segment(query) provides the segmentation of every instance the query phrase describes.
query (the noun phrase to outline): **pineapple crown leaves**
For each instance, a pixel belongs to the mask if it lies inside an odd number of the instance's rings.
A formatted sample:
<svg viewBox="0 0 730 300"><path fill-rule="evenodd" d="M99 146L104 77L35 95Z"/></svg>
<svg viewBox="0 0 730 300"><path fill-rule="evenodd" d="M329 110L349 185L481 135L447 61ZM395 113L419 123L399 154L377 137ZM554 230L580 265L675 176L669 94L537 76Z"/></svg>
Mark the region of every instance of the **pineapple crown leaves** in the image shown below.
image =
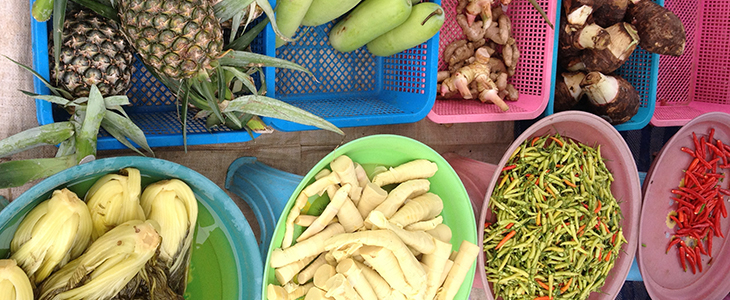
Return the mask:
<svg viewBox="0 0 730 300"><path fill-rule="evenodd" d="M276 35L283 40L287 42L291 42L295 40L281 34L276 21L273 7L271 5L268 0L221 0L214 4L214 9L216 17L221 21L225 21L233 19L233 30L234 34L238 28L238 24L246 12L247 7L254 4L262 9L271 22L272 28ZM253 14L249 14L249 20L251 20ZM249 7L249 9L256 9L255 5L253 8Z"/></svg>
<svg viewBox="0 0 730 300"><path fill-rule="evenodd" d="M126 95L118 95L103 97L99 92L98 96L106 109L102 114L102 119L100 125L111 135L124 145L141 155L145 155L133 145L132 142L136 144L154 156L154 153L149 146L143 131L131 120L122 107L122 106L131 104ZM82 113L85 107L89 105L91 96L78 98L71 100L72 96L68 91L54 87L51 83L33 69L5 56L8 59L22 68L30 72L42 82L50 91L52 95L41 95L26 91L21 91L25 95L50 102L72 111L75 115L77 112ZM100 91L96 86L92 86L92 90Z"/></svg>

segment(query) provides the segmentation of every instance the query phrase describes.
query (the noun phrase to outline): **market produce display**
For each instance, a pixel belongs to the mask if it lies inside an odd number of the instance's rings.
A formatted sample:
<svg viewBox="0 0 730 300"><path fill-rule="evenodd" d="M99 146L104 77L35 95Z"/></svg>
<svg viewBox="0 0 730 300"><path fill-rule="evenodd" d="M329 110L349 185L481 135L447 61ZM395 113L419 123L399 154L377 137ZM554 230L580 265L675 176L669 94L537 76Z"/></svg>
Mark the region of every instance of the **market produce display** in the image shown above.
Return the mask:
<svg viewBox="0 0 730 300"><path fill-rule="evenodd" d="M487 280L492 284L495 298L510 299L587 299L591 292L599 292L619 256L626 241L621 224L622 217L621 210L611 191L613 176L604 163L600 145L592 147L558 134L529 138L512 154L504 168L489 201L488 223L484 225L484 256Z"/></svg>
<svg viewBox="0 0 730 300"><path fill-rule="evenodd" d="M714 131L712 127L707 135L698 137L693 131L692 135L694 149L682 147L681 150L694 158L684 171L684 176L677 189L672 189L674 210L667 217L672 220L667 223L675 230L668 246L666 252L674 251L675 245L684 272L690 269L693 274L703 271L703 265L712 263L712 251L714 237L725 238L720 225L722 218L727 218L727 212L724 197L730 195L730 190L719 187L726 175L722 170L730 169L730 148L720 140L714 138ZM708 260L703 264L702 255L709 256Z"/></svg>
<svg viewBox="0 0 730 300"><path fill-rule="evenodd" d="M277 18L280 19L282 34L291 38L300 26L318 26L332 21L344 16L329 30L329 44L338 51L345 53L353 51L367 45L367 49L372 55L387 57L419 45L427 41L439 31L444 22L444 12L440 5L430 2L423 2L408 0L361 0L342 1L320 0L302 0L298 1L283 1L276 6ZM285 45L286 41L277 38L276 47Z"/></svg>
<svg viewBox="0 0 730 300"><path fill-rule="evenodd" d="M11 295L18 295L22 299L182 299L187 284L192 242L198 211L198 203L191 189L182 181L175 179L163 180L150 184L142 192L140 171L133 168L125 168L118 174L109 174L98 179L86 194L85 201L66 188L54 190L51 198L38 204L22 219L10 243L10 258L1 263L0 278L8 279L14 288L15 292L6 285L0 291L3 299L10 299ZM22 275L32 288L30 294L25 293L23 280L11 274L11 266L17 265L22 271Z"/></svg>
<svg viewBox="0 0 730 300"><path fill-rule="evenodd" d="M637 47L658 54L678 56L683 54L686 41L686 33L680 20L670 11L649 0L603 0L599 1L577 0L564 1L559 32L558 61L559 69L556 81L554 107L555 112L574 109L588 111L600 116L614 125L625 123L638 113L641 99L636 90L629 82L613 73L626 62ZM599 82L603 82L600 88L595 85ZM598 88L601 92L595 93Z"/></svg>
<svg viewBox="0 0 730 300"><path fill-rule="evenodd" d="M442 58L448 66L448 70L439 71L437 88L441 98L448 99L455 98L472 99L476 98L483 102L495 103L502 111L506 111L510 108L503 100L516 101L519 97L519 91L507 80L516 73L520 52L512 33L512 25L510 19L502 10L502 6L498 5L492 8L492 1L466 0L461 0L457 8L458 14L456 18L467 39L457 40L448 45L443 51Z"/></svg>
<svg viewBox="0 0 730 300"><path fill-rule="evenodd" d="M367 174L363 167L343 154L329 163L330 169L323 169L315 176L316 180L302 189L285 221L284 237L280 248L274 248L269 257L270 268L274 268L278 284L267 284L267 299L295 299L303 296L307 299L453 299L479 253L479 247L465 240L460 243L458 251L452 253L451 230L443 221L441 214L445 202L437 195L429 192L430 183L428 179L438 172L438 166L429 160L417 159L389 169L379 165L371 174ZM326 194L329 200L319 215L304 215L301 210L309 205L308 198ZM295 224L307 227L295 238Z"/></svg>

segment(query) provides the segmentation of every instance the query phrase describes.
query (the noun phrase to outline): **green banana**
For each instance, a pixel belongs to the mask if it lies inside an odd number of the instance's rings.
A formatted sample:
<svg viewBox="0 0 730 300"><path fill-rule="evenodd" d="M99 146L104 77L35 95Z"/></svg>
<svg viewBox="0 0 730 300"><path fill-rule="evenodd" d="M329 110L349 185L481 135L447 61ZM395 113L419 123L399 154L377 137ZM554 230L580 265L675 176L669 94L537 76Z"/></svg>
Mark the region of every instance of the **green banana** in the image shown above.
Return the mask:
<svg viewBox="0 0 730 300"><path fill-rule="evenodd" d="M311 0L279 0L275 9L277 24L282 35L286 36L288 38L292 38L301 24L304 17L313 1ZM275 46L277 48L287 43L277 36Z"/></svg>
<svg viewBox="0 0 730 300"><path fill-rule="evenodd" d="M444 23L445 19L445 13L441 6L432 2L423 2L413 6L410 16L404 23L382 35L367 44L368 51L377 56L390 56L405 50L419 45L434 36L440 29Z"/></svg>
<svg viewBox="0 0 730 300"><path fill-rule="evenodd" d="M407 20L412 8L411 0L364 0L346 17L340 21L333 27L329 33L329 40L333 48L341 52L349 52L358 49L374 39L398 26Z"/></svg>
<svg viewBox="0 0 730 300"><path fill-rule="evenodd" d="M309 26L318 26L334 20L343 15L359 4L361 0L313 0L302 22L302 25Z"/></svg>

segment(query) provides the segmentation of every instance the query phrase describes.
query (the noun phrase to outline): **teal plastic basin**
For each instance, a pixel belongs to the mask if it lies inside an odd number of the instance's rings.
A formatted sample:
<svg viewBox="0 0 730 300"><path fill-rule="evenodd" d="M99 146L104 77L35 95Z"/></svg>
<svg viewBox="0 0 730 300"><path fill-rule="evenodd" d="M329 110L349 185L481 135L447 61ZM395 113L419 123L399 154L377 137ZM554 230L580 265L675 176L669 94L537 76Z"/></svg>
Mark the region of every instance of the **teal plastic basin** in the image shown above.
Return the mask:
<svg viewBox="0 0 730 300"><path fill-rule="evenodd" d="M188 283L185 299L196 299L226 300L235 299L259 299L261 292L259 288L262 280L262 261L257 245L256 239L246 219L238 207L228 195L214 183L200 174L184 166L160 159L133 156L101 159L67 169L44 180L31 188L0 211L0 258L7 258L9 254L9 245L19 224L27 213L39 203L49 198L54 189L69 188L83 199L86 192L97 179L106 174L118 172L121 168L132 167L139 169L142 175L142 186L164 179L177 178L185 182L190 186L197 198L199 206L198 220L194 239Z"/></svg>

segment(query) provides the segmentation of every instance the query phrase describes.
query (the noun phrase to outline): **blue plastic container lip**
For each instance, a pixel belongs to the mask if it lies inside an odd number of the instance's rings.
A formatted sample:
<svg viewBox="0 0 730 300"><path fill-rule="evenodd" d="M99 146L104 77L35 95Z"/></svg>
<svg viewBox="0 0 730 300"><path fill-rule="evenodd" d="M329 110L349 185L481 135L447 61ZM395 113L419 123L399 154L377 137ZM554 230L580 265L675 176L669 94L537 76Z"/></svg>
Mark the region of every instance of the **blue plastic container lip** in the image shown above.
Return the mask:
<svg viewBox="0 0 730 300"><path fill-rule="evenodd" d="M261 292L258 288L262 282L262 275L263 265L257 242L250 225L241 211L233 201L221 188L204 176L191 169L173 162L160 159L136 156L106 158L75 166L48 177L25 192L0 211L0 228L5 228L13 217L18 214L38 197L54 190L71 181L87 176L117 172L126 167L136 167L144 174L146 170L154 170L154 172L170 178L177 178L187 183L195 193L215 201L206 202L213 212L220 215L221 229L231 243L234 258L238 266L239 271L238 290L249 295L240 299L259 299Z"/></svg>

